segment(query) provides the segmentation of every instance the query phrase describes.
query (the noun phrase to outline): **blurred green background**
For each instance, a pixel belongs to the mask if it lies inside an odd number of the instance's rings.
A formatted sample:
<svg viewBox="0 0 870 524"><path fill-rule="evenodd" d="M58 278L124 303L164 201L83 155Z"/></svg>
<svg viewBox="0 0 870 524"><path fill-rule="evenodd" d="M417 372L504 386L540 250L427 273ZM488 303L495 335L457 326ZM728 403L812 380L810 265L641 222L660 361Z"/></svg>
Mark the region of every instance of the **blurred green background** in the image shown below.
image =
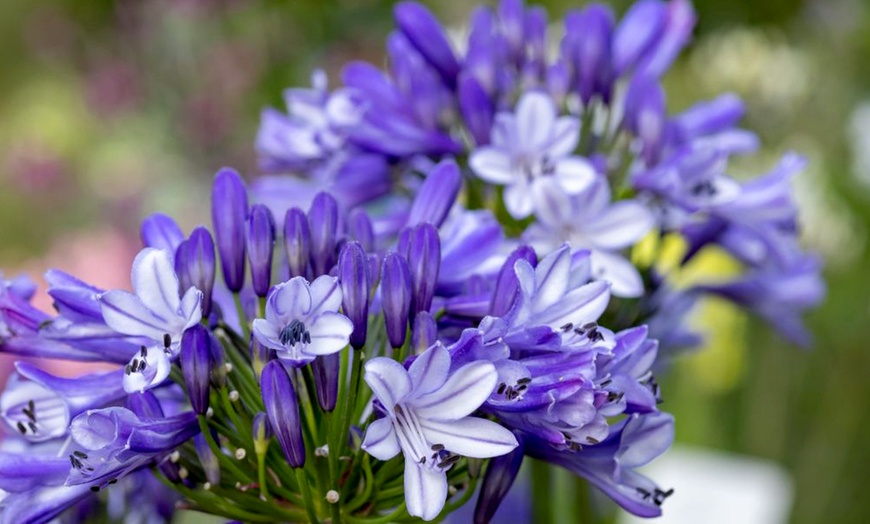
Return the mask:
<svg viewBox="0 0 870 524"><path fill-rule="evenodd" d="M46 267L58 266L104 286L126 286L140 219L157 209L174 215L187 227L208 220L208 185L217 167L231 164L249 177L256 175L253 142L261 108L280 105L283 87L307 84L312 69L322 66L334 80L342 63L354 57L383 62L383 39L392 28L391 2L383 0L306 0L258 2L245 0L55 1L4 0L0 7L0 264L8 275L23 271L37 277ZM765 147L760 154L732 165L737 173L761 173L773 165L778 154L793 148L809 155L811 166L796 183L807 245L825 256L829 296L824 306L807 319L817 338L809 353L788 345L758 323L719 303L705 304L701 322L711 337L708 349L680 360L663 382L666 409L676 414L678 441L773 460L791 472L796 492L792 522L870 522L867 485L870 449L863 441L870 432L870 270L866 232L870 221L870 33L870 4L855 0L695 0L700 19L694 42L666 78L672 112L724 91L735 91L748 101L745 126L759 132ZM471 5L464 0L430 0L427 4L460 35ZM582 2L544 1L554 19ZM715 260L707 263L706 272L724 270ZM621 13L629 3L622 0L611 4Z"/></svg>

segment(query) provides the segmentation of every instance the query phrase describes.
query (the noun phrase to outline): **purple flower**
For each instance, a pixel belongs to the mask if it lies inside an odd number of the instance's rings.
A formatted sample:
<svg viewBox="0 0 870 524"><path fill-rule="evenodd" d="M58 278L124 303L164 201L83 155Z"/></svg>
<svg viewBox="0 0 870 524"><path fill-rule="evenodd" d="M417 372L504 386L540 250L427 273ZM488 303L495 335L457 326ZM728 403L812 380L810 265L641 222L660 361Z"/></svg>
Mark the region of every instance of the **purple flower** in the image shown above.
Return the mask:
<svg viewBox="0 0 870 524"><path fill-rule="evenodd" d="M612 204L609 186L605 180L599 179L589 188L577 196L571 197L557 191L551 194L548 201L552 204L541 208L538 214L540 221L531 225L524 233L523 238L540 252L548 252L567 242L572 248L589 250L593 278L610 282L612 294L622 297L640 297L645 289L640 274L633 264L619 252L630 247L646 235L654 225L654 217L642 204L632 200L622 200Z"/></svg>
<svg viewBox="0 0 870 524"><path fill-rule="evenodd" d="M365 344L366 339L369 307L370 285L368 273L368 260L362 246L357 242L349 242L342 248L338 263L343 302L343 310L353 323L354 327L350 337L350 343L356 349L361 349Z"/></svg>
<svg viewBox="0 0 870 524"><path fill-rule="evenodd" d="M309 261L311 245L311 236L307 218L303 211L298 208L291 208L286 211L284 226L284 247L291 277L301 276L307 278L309 274Z"/></svg>
<svg viewBox="0 0 870 524"><path fill-rule="evenodd" d="M633 514L644 517L661 516L660 506L673 490L664 491L649 479L633 470L643 466L666 451L673 441L673 416L658 412L647 415L634 414L615 425L607 439L596 445L584 447L582 451L561 451L548 444L532 439L526 442L526 453L531 456L560 466L587 479L625 509Z"/></svg>
<svg viewBox="0 0 870 524"><path fill-rule="evenodd" d="M278 357L297 367L305 365L319 356L338 352L348 344L353 325L350 319L337 312L342 302L342 294L338 279L324 274L310 283L301 277L295 277L286 282L276 285L269 294L266 305L265 318L254 319L253 333L261 344L275 350Z"/></svg>
<svg viewBox="0 0 870 524"><path fill-rule="evenodd" d="M197 414L205 414L209 404L209 389L213 364L210 332L204 326L198 325L187 331L182 338L181 351L181 365L185 383L191 405Z"/></svg>
<svg viewBox="0 0 870 524"><path fill-rule="evenodd" d="M87 485L99 489L108 484L111 480L120 478L135 470L146 466L169 453L199 432L199 428L194 414L189 412L161 419L142 418L129 410L118 406L103 409L87 411L73 419L69 429L73 442L69 459L72 465L66 481L67 485Z"/></svg>
<svg viewBox="0 0 870 524"><path fill-rule="evenodd" d="M378 408L385 416L369 424L362 446L368 453L381 460L389 460L402 451L405 459L405 495L408 513L428 521L437 517L444 505L447 495L447 471L463 456L485 458L502 455L517 447L517 440L511 432L492 421L470 416L495 389L497 375L494 366L487 362L476 362L463 366L450 374L451 356L443 346L436 344L417 358L407 370L394 360L380 357L366 363L364 377L379 403Z"/></svg>
<svg viewBox="0 0 870 524"><path fill-rule="evenodd" d="M594 169L584 158L571 155L579 139L580 124L578 119L572 116L558 116L555 104L549 96L540 92L532 91L524 93L517 104L515 113L498 113L493 127L490 145L479 148L472 153L469 159L469 165L480 178L487 182L505 186L504 199L507 210L515 218L519 219L527 217L546 203L541 197L546 187L552 186L570 194L577 194L591 184L595 175Z"/></svg>
<svg viewBox="0 0 870 524"><path fill-rule="evenodd" d="M10 429L31 442L42 442L65 435L71 419L85 410L102 407L119 400L126 396L121 380L122 370L89 374L74 378L63 378L52 375L27 362L16 362L16 371L0 398L0 416Z"/></svg>
<svg viewBox="0 0 870 524"><path fill-rule="evenodd" d="M401 2L394 7L394 13L397 26L402 33L414 46L421 55L438 71L446 85L450 87L454 87L459 69L459 65L442 28L433 15L423 6L415 2Z"/></svg>

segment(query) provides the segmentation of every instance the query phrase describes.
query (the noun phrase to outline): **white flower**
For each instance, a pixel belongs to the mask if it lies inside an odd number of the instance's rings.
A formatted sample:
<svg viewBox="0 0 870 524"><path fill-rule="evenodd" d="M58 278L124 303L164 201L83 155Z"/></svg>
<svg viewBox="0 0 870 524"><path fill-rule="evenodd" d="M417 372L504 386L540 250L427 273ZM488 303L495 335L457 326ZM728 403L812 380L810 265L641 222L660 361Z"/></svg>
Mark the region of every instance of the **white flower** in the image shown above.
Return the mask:
<svg viewBox="0 0 870 524"><path fill-rule="evenodd" d="M568 194L578 194L594 180L595 171L588 161L572 154L579 140L580 121L574 116L558 116L556 106L550 96L542 92L532 91L524 94L517 104L515 113L500 113L496 115L491 136L491 145L479 148L469 157L469 165L481 179L494 184L505 185L504 200L507 210L514 218L521 219L527 217L542 205L542 197L547 187L556 188Z"/></svg>
<svg viewBox="0 0 870 524"><path fill-rule="evenodd" d="M404 483L406 503L409 514L428 521L438 516L446 502L448 486L446 472L462 456L486 458L507 454L519 444L510 431L494 422L469 415L482 405L494 390L498 379L493 363L482 361L472 362L450 373L451 356L443 346L437 343L417 358L408 370L392 359L380 357L366 363L364 378L383 408L386 416L369 424L362 446L368 453L381 460L389 460L401 451L405 459Z"/></svg>
<svg viewBox="0 0 870 524"><path fill-rule="evenodd" d="M296 277L275 287L268 296L265 319L254 319L253 332L258 341L265 346L275 350L277 356L299 366L306 364L318 356L328 355L339 351L348 344L353 325L349 318L337 312L342 302L342 292L337 278L323 274L310 284L303 277Z"/></svg>

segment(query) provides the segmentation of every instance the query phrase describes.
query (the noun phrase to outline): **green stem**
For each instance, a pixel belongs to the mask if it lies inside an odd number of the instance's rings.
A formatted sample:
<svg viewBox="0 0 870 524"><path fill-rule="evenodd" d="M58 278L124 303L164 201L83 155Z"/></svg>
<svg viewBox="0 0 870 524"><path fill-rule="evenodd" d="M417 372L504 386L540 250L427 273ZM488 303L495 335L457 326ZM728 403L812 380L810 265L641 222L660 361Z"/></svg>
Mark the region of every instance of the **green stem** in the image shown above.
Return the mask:
<svg viewBox="0 0 870 524"><path fill-rule="evenodd" d="M250 340L251 332L250 326L247 321L247 317L244 310L239 293L234 293L234 299L237 311L239 318L239 323L242 328L244 337L246 340Z"/></svg>
<svg viewBox="0 0 870 524"><path fill-rule="evenodd" d="M532 485L537 496L532 496L533 510L533 521L540 524L547 524L553 522L553 510L550 498L552 491L550 466L545 462L534 460L531 464Z"/></svg>
<svg viewBox="0 0 870 524"><path fill-rule="evenodd" d="M310 523L315 524L319 523L319 521L314 510L314 503L311 494L308 479L306 478L304 470L300 468L296 468L295 470L298 482L302 493L304 506L307 512Z"/></svg>

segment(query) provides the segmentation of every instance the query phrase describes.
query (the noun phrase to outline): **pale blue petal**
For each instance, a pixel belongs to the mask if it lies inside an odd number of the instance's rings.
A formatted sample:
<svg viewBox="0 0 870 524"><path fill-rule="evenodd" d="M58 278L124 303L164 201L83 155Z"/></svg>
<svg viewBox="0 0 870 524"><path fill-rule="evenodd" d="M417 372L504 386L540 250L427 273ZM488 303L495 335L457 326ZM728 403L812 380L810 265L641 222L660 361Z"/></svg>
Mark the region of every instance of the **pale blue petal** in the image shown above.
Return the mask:
<svg viewBox="0 0 870 524"><path fill-rule="evenodd" d="M423 419L427 419L443 421L455 421L467 416L480 407L493 392L497 384L498 374L493 364L489 362L476 361L457 369L441 388L433 393L415 399L412 404L418 415Z"/></svg>
<svg viewBox="0 0 870 524"><path fill-rule="evenodd" d="M141 251L134 260L132 268L132 283L137 296L141 299L142 303L157 316L169 321L178 316L180 304L179 291L179 283L170 254L166 251L155 248L146 248Z"/></svg>
<svg viewBox="0 0 870 524"><path fill-rule="evenodd" d="M463 419L449 422L442 422L426 419L420 421L428 442L443 444L447 450L453 453L468 457L487 458L503 455L513 450L518 444L516 438L512 432L495 422L477 417L468 417Z"/></svg>
<svg viewBox="0 0 870 524"><path fill-rule="evenodd" d="M449 352L439 342L436 345L430 348L417 358L412 364L409 369L409 373L411 378L415 394L419 396L425 395L434 391L441 387L446 382L451 363L451 358Z"/></svg>
<svg viewBox="0 0 870 524"><path fill-rule="evenodd" d="M379 357L373 359L365 364L365 370L364 379L374 393L376 397L388 411L392 411L396 404L410 393L412 388L410 376L401 364L389 358Z"/></svg>
<svg viewBox="0 0 870 524"><path fill-rule="evenodd" d="M329 275L322 275L315 279L310 285L310 289L311 305L309 314L314 315L329 311L334 312L338 310L342 302L342 292L337 278Z"/></svg>
<svg viewBox="0 0 870 524"><path fill-rule="evenodd" d="M448 487L446 474L438 470L434 470L427 467L421 467L406 457L406 462L404 480L406 505L409 515L420 517L427 522L436 518L443 508L446 500Z"/></svg>
<svg viewBox="0 0 870 524"><path fill-rule="evenodd" d="M150 310L146 307L138 297L126 291L115 290L100 294L99 299L102 314L106 324L115 331L126 335L147 337L153 340L162 340L163 336L167 331L166 322L154 317Z"/></svg>
<svg viewBox="0 0 870 524"><path fill-rule="evenodd" d="M328 312L319 316L315 321L308 329L312 341L304 351L311 355L327 355L339 351L348 344L350 335L353 330L353 324L350 319L338 313Z"/></svg>
<svg viewBox="0 0 870 524"><path fill-rule="evenodd" d="M374 421L367 427L362 447L366 452L378 459L384 461L389 460L397 455L400 451L400 443L389 418L383 418Z"/></svg>

